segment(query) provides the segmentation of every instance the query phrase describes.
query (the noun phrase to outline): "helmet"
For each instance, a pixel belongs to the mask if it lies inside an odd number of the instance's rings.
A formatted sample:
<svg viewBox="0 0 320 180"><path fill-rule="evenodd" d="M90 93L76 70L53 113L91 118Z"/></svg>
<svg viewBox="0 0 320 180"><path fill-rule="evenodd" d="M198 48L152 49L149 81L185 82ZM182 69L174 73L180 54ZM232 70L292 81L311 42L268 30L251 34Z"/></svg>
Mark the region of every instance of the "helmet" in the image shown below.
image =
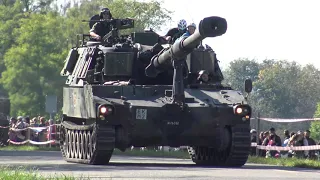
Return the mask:
<svg viewBox="0 0 320 180"><path fill-rule="evenodd" d="M186 27L191 27L189 26L196 28L196 24L195 23L191 23Z"/></svg>
<svg viewBox="0 0 320 180"><path fill-rule="evenodd" d="M100 18L104 17L102 16L104 13L108 13L111 19L112 17L112 15L109 9L110 8L102 8L100 12L100 16L99 14Z"/></svg>
<svg viewBox="0 0 320 180"><path fill-rule="evenodd" d="M109 13L110 12L109 8L102 8L101 11L101 13Z"/></svg>
<svg viewBox="0 0 320 180"><path fill-rule="evenodd" d="M186 20L182 19L178 22L178 28L179 30L183 30L186 29L187 25L187 24Z"/></svg>

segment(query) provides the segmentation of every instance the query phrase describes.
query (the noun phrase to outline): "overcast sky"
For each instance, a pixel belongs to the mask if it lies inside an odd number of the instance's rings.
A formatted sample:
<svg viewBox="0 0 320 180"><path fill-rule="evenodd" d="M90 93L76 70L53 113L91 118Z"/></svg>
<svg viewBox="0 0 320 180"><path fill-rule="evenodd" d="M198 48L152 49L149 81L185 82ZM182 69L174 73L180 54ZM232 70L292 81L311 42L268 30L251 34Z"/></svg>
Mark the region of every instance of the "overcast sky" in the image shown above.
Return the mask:
<svg viewBox="0 0 320 180"><path fill-rule="evenodd" d="M178 20L184 18L189 22L194 21L197 25L202 18L209 16L220 16L226 18L228 25L227 33L219 37L207 39L203 42L210 45L215 51L219 60L224 65L239 57L255 58L261 60L268 58L296 61L301 64L311 63L320 69L320 1L318 0L225 0L164 0L166 8L175 11L173 18L174 22L170 26L175 26ZM166 30L170 27L164 27L163 30Z"/></svg>

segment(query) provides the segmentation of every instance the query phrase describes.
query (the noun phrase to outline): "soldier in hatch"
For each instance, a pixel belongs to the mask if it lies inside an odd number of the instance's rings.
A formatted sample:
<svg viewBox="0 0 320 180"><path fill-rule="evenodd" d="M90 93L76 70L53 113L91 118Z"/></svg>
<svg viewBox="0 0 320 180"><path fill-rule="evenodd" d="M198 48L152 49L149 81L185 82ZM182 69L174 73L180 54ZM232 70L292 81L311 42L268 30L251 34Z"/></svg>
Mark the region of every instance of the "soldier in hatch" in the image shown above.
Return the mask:
<svg viewBox="0 0 320 180"><path fill-rule="evenodd" d="M192 23L187 26L187 31L181 36L175 41L178 41L180 40L184 37L188 37L194 33L196 29L196 24L194 23Z"/></svg>
<svg viewBox="0 0 320 180"><path fill-rule="evenodd" d="M165 38L170 44L174 44L172 43L175 42L175 40L185 33L187 28L187 24L186 20L182 19L178 22L178 26L174 28L171 28L163 38Z"/></svg>
<svg viewBox="0 0 320 180"><path fill-rule="evenodd" d="M162 38L170 44L173 44L177 38L178 38L184 34L187 30L187 24L186 20L182 19L178 22L178 23L177 27L173 28L172 28L168 31L166 35L162 36L159 36ZM159 53L163 48L160 42L158 42L149 50L142 52L141 51L138 55L140 60L144 62L146 66L149 64L151 58L155 55Z"/></svg>
<svg viewBox="0 0 320 180"><path fill-rule="evenodd" d="M111 28L109 24L108 23L98 22L93 25L91 30L90 31L90 36L94 38L95 39L100 41L102 38L104 36L110 32L111 30ZM101 20L105 20L112 19L112 15L109 9L107 8L103 8L100 13L100 18Z"/></svg>
<svg viewBox="0 0 320 180"><path fill-rule="evenodd" d="M178 22L178 26L174 28L172 28L168 31L166 35L162 36L159 36L162 38L170 44L173 44L177 38L178 38L186 32L187 26L187 22L183 19L182 19ZM161 45L162 43L157 42L152 48L151 51L153 55L154 55L160 52L163 48Z"/></svg>

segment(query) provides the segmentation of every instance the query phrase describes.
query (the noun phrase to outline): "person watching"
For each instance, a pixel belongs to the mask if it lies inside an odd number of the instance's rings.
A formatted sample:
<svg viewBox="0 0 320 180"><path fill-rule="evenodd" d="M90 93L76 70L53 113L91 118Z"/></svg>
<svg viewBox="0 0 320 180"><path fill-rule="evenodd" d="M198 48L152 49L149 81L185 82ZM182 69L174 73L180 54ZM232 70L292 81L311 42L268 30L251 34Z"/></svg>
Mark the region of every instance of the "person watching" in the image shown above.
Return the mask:
<svg viewBox="0 0 320 180"><path fill-rule="evenodd" d="M187 37L188 37L194 33L196 29L196 24L194 23L192 23L187 26L187 31L179 37L176 41L180 41L182 38Z"/></svg>
<svg viewBox="0 0 320 180"><path fill-rule="evenodd" d="M178 38L186 32L187 28L187 24L186 20L182 19L178 22L177 27L173 28L170 29L165 36L163 36L164 39L171 44Z"/></svg>

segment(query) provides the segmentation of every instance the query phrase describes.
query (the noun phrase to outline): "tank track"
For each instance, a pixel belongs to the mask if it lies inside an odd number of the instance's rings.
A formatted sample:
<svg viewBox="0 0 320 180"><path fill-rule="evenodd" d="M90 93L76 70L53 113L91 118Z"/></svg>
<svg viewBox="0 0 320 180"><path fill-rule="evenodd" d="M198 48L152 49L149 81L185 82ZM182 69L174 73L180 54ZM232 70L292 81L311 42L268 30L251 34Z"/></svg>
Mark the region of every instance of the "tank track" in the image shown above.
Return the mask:
<svg viewBox="0 0 320 180"><path fill-rule="evenodd" d="M231 143L227 149L223 151L218 150L213 148L203 147L188 147L188 152L192 161L199 165L213 165L220 166L239 167L243 166L246 162L248 158L250 150L250 129L249 125L237 125L233 127L230 127L231 133Z"/></svg>
<svg viewBox="0 0 320 180"><path fill-rule="evenodd" d="M59 129L60 133L61 133L59 137L60 143L60 147L63 158L68 162L81 163L86 164L99 165L103 165L108 164L112 156L115 145L115 128L111 126L107 126L94 123L90 125L78 125L74 123L67 121L63 121L60 125Z"/></svg>

